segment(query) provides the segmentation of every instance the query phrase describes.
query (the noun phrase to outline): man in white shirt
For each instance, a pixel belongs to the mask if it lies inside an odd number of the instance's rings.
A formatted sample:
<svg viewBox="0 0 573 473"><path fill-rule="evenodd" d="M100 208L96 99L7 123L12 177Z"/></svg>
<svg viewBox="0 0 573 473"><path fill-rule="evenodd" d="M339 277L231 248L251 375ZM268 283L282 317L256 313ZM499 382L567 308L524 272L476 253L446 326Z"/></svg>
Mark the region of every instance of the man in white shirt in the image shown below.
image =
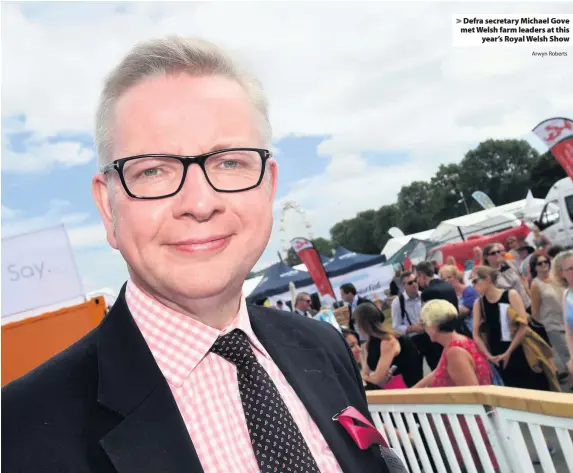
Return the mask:
<svg viewBox="0 0 573 473"><path fill-rule="evenodd" d="M404 293L393 300L391 308L393 329L407 336L411 337L412 341L420 353L420 363L423 363L423 356L429 363L432 357L428 357L428 352L431 342L421 323L420 316L420 312L422 303L421 296L415 274L411 272L404 272L401 276L401 282L404 288Z"/></svg>
<svg viewBox="0 0 573 473"><path fill-rule="evenodd" d="M416 334L425 333L420 321L421 297L415 275L410 272L404 272L401 276L401 281L404 288L404 292L401 296L394 299L391 308L393 329L403 334L412 336ZM403 304L401 304L401 297L403 300Z"/></svg>

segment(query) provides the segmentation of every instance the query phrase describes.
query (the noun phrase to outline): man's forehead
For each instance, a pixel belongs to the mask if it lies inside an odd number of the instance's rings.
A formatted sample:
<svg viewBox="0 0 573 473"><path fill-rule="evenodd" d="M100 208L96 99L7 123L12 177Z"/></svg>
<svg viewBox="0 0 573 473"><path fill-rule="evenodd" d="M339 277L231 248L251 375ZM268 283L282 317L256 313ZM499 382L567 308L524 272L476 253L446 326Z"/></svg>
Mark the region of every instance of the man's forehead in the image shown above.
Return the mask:
<svg viewBox="0 0 573 473"><path fill-rule="evenodd" d="M149 78L127 90L117 102L114 124L115 147L119 156L143 154L152 152L187 155L199 154L210 151L214 148L249 146L258 146L261 140L256 125L254 110L247 94L239 84L229 79L217 76L193 77L184 74L176 76L160 76Z"/></svg>

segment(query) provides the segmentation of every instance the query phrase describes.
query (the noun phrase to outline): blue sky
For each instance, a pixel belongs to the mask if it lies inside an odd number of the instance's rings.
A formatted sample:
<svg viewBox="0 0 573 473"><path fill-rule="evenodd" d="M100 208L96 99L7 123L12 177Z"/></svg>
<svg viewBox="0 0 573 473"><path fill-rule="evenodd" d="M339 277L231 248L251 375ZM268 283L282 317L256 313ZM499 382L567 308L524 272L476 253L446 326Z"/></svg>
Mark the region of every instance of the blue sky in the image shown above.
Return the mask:
<svg viewBox="0 0 573 473"><path fill-rule="evenodd" d="M118 289L127 276L122 258L108 246L91 194L90 183L96 164L92 138L93 116L104 76L137 41L170 34L198 35L217 42L238 56L262 81L269 97L280 175L275 215L278 219L283 201L294 200L306 210L314 235L328 236L330 226L361 211L393 202L402 186L414 180L430 178L441 163L458 162L470 148L486 138L526 138L540 150L544 149L529 132L541 119L572 114L573 49L567 58L531 58L531 48L457 49L451 46L450 16L455 13L518 13L522 12L573 13L571 3L503 4L381 2L355 3L289 3L284 2L164 3L2 3L2 236L66 222L86 291L107 287ZM269 246L256 268L274 262L282 241L276 224ZM301 219L290 214L286 240L304 233Z"/></svg>

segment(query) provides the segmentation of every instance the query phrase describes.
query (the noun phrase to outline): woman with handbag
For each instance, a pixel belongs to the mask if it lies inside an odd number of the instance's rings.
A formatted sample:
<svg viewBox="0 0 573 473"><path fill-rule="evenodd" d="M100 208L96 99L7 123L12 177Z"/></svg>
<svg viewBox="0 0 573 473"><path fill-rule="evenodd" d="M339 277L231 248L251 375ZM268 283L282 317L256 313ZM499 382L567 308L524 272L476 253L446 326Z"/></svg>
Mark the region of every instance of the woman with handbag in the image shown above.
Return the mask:
<svg viewBox="0 0 573 473"><path fill-rule="evenodd" d="M374 304L361 304L354 311L356 326L361 335L367 339L365 346L365 361L362 368L362 376L367 385L366 389L382 389L386 383L391 367L395 365L396 369L393 376L398 379L403 378L402 388L414 386L423 376L422 367L419 361L419 354L410 338L384 326L385 316ZM395 379L394 384L398 387Z"/></svg>
<svg viewBox="0 0 573 473"><path fill-rule="evenodd" d="M480 266L472 269L472 284L481 297L474 303L474 321L473 338L479 350L485 355L487 359L500 368L500 373L506 386L528 389L561 391L555 373L556 369L552 359L552 349L529 325L529 316L526 312L523 302L516 290L501 290L496 285L499 272L488 266Z"/></svg>

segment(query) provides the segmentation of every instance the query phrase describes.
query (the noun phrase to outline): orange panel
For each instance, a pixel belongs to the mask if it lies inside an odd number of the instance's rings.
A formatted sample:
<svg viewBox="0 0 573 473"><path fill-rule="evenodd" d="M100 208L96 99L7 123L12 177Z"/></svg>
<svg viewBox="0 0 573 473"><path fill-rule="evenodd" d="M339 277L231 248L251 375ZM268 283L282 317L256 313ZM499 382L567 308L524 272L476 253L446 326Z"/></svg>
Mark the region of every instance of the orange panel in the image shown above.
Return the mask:
<svg viewBox="0 0 573 473"><path fill-rule="evenodd" d="M2 326L1 362L2 366L1 381L3 386L13 380L18 378L71 345L97 326L105 315L105 298L97 297L84 303L8 324Z"/></svg>

